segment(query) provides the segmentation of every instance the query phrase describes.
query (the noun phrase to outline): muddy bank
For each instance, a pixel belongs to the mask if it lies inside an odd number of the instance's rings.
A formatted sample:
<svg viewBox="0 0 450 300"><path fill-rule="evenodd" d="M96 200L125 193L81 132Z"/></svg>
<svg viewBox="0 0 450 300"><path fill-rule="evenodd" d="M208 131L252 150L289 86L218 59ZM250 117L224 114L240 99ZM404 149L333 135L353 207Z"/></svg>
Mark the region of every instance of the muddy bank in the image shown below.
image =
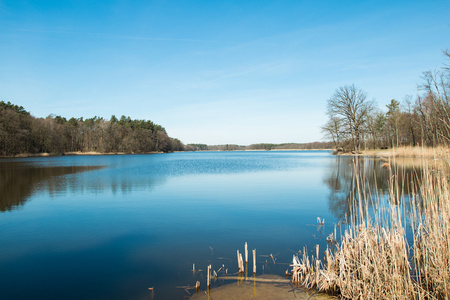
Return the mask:
<svg viewBox="0 0 450 300"><path fill-rule="evenodd" d="M195 300L207 300L211 299L216 300L232 300L259 299L263 300L276 299L294 299L299 300L303 299L318 300L325 300L336 299L328 295L319 293L315 291L309 291L299 287L293 287L288 280L281 282L255 282L249 277L247 281L243 280L229 283L225 280L223 285L210 290L210 294L209 297L205 290L201 290L197 295L193 290L194 295L188 299ZM275 281L280 281L285 278L274 275L262 275L257 277L259 279L272 279Z"/></svg>

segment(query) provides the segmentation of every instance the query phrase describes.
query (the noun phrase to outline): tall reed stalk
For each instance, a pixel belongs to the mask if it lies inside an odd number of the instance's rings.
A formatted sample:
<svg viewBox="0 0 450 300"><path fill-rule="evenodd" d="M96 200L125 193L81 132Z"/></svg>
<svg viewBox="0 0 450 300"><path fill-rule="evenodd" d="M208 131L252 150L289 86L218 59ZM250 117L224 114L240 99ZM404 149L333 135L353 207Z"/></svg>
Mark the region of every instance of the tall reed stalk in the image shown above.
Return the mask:
<svg viewBox="0 0 450 300"><path fill-rule="evenodd" d="M318 252L311 259L304 250L301 258L294 256L292 267L293 282L309 288L315 288L321 291L339 295L347 299L450 299L450 212L449 175L448 168L438 167L437 163L430 165L424 160L423 170L417 174L421 186L413 186L410 191L404 192L405 182L398 181L406 176L399 176L394 160L389 162L390 181L389 201L384 201L381 195L371 195L365 187L368 183L359 172L358 160L354 159L355 187L351 200L354 208L347 224L342 224L339 239L335 230L328 239L329 243L322 259ZM446 160L438 160L449 163L450 155L447 155Z"/></svg>

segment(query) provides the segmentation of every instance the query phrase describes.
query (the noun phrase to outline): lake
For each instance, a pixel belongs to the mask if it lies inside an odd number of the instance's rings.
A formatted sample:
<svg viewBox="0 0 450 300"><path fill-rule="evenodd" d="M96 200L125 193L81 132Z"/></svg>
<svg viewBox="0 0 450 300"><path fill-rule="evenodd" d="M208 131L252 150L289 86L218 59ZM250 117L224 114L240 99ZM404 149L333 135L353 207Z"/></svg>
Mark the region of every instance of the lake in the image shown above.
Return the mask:
<svg viewBox="0 0 450 300"><path fill-rule="evenodd" d="M214 271L224 264L230 274L237 272L236 250L244 251L244 242L257 251L257 273L283 275L292 259L292 255L305 246L312 251L316 244L326 247L326 236L334 230L334 224L345 218L351 208L348 199L352 181L352 158L332 156L330 151L264 151L258 152L195 152L143 155L69 156L0 160L0 292L3 299L151 299L149 287L154 287L154 299L183 299L187 294L180 286L194 285L198 279L205 290L205 272L192 272L193 262L197 269L205 270L208 264L212 264ZM379 160L367 159L362 166L370 178L376 170L380 175L375 179L381 192L387 188L388 173L383 171ZM325 220L325 226L317 227L317 216ZM270 255L276 259L275 265Z"/></svg>

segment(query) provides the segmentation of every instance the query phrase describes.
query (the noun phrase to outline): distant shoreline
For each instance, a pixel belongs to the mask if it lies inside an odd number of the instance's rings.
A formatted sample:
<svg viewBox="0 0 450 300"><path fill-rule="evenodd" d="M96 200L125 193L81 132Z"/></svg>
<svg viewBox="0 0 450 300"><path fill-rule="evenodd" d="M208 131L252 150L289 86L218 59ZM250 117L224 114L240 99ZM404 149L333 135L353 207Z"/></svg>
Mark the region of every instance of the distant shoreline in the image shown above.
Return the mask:
<svg viewBox="0 0 450 300"><path fill-rule="evenodd" d="M277 149L263 150L253 149L255 150L250 149L248 150L243 150L246 151L332 151L335 149Z"/></svg>
<svg viewBox="0 0 450 300"><path fill-rule="evenodd" d="M267 149L269 150L263 149L238 149L234 150L205 150L185 151L174 151L177 152L261 152L280 151L332 151L335 149Z"/></svg>
<svg viewBox="0 0 450 300"><path fill-rule="evenodd" d="M79 152L50 153L28 153L18 154L14 156L0 156L0 159L17 158L45 157L71 156L90 156L113 155L129 155L152 154L161 154L165 152L154 152L136 153L114 152L105 152L107 153L91 151L85 152L77 151ZM239 151L250 152L285 151L299 151L303 152L308 151L333 151L333 149L272 149L268 150L262 149L247 149L243 150L207 150L185 151L173 151L177 153L184 152L235 152ZM345 153L341 155L346 155Z"/></svg>

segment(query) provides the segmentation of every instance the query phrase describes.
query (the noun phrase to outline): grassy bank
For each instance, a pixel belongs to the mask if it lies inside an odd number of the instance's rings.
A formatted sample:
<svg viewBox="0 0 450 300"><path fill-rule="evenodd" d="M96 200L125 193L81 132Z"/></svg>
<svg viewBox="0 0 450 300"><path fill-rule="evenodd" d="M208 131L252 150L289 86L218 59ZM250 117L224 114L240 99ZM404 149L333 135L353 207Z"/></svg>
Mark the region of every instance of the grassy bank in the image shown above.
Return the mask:
<svg viewBox="0 0 450 300"><path fill-rule="evenodd" d="M357 174L359 160L355 160L355 192L351 199L354 209L347 224L337 224L334 232L327 238L328 246L323 255L318 248L313 256L309 256L307 251L303 251L303 256L294 257L292 273L294 282L303 286L338 295L347 299L450 299L450 201L448 164L450 160L448 149L398 148L382 155L389 157L387 172L390 172L390 201L385 201L378 195L367 194L364 185L370 184ZM413 186L408 192L403 192L395 164L395 157L413 157L420 157L423 168L418 174L421 178L421 186ZM446 164L446 168L441 167L442 162Z"/></svg>
<svg viewBox="0 0 450 300"><path fill-rule="evenodd" d="M396 157L419 158L446 158L450 157L450 148L446 147L419 147L405 146L389 149L378 149L362 150L358 155L364 156L377 157ZM346 155L344 152L342 155Z"/></svg>

